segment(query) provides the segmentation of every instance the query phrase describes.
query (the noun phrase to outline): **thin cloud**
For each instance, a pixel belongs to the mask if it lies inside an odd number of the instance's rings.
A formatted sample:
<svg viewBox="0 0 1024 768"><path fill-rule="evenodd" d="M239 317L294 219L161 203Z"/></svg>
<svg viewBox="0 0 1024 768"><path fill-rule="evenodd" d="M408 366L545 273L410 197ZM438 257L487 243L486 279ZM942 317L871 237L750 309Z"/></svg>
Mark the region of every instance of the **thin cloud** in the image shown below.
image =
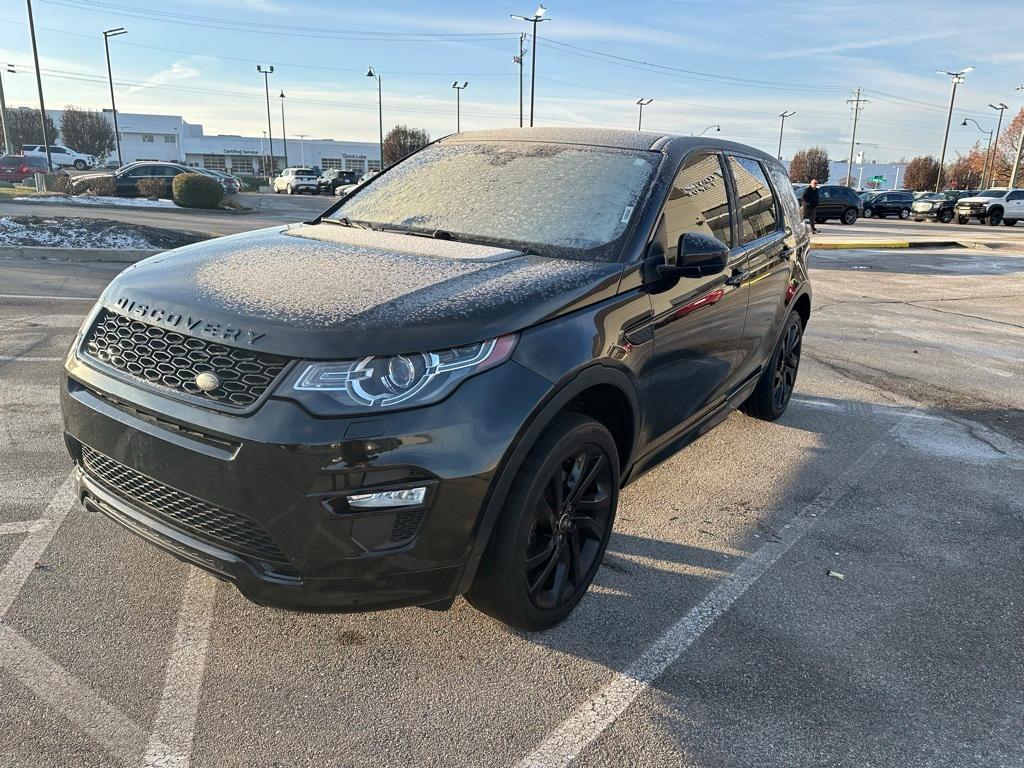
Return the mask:
<svg viewBox="0 0 1024 768"><path fill-rule="evenodd" d="M175 61L169 68L156 73L145 80L146 85L161 85L199 78L202 74L199 70L189 64L189 60L183 60ZM128 89L126 93L135 93L144 89L144 86L135 86Z"/></svg>
<svg viewBox="0 0 1024 768"><path fill-rule="evenodd" d="M921 42L947 38L960 33L952 30L927 33L891 36L886 38L875 38L866 40L841 42L832 45L783 51L767 55L766 58L777 59L803 57L808 56L841 54L846 52L871 49L906 45Z"/></svg>

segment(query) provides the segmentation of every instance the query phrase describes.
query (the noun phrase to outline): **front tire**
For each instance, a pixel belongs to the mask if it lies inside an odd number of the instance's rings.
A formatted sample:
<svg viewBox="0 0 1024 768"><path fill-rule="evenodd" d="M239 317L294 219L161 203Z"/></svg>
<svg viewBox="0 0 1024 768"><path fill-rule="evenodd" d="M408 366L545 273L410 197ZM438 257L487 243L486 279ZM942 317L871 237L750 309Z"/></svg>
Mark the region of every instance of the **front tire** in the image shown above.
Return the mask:
<svg viewBox="0 0 1024 768"><path fill-rule="evenodd" d="M863 211L863 218L872 218L874 214L873 208L869 207L865 207Z"/></svg>
<svg viewBox="0 0 1024 768"><path fill-rule="evenodd" d="M612 529L617 505L620 474L618 452L612 436L602 424L581 414L567 413L558 417L533 447L517 475L476 577L465 598L477 609L502 622L519 629L534 631L551 627L566 618L586 592L601 563Z"/></svg>
<svg viewBox="0 0 1024 768"><path fill-rule="evenodd" d="M957 223L960 225L964 225L968 224L970 217L962 215L957 215Z"/></svg>
<svg viewBox="0 0 1024 768"><path fill-rule="evenodd" d="M799 367L802 340L803 322L800 315L794 311L787 318L782 334L770 359L769 364L760 376L753 392L740 407L742 411L753 417L768 421L773 421L780 417L785 411L793 391Z"/></svg>
<svg viewBox="0 0 1024 768"><path fill-rule="evenodd" d="M998 226L1002 222L1003 218L1003 212L1000 210L995 210L990 212L988 216L988 224L991 226Z"/></svg>
<svg viewBox="0 0 1024 768"><path fill-rule="evenodd" d="M294 189L290 184L286 188L286 193L289 195L293 195L295 194Z"/></svg>
<svg viewBox="0 0 1024 768"><path fill-rule="evenodd" d="M948 224L952 222L954 214L951 210L947 210L940 213L939 218L940 222L944 224Z"/></svg>
<svg viewBox="0 0 1024 768"><path fill-rule="evenodd" d="M86 170L88 166L84 160L78 159L73 162L74 169L75 168L78 170Z"/></svg>

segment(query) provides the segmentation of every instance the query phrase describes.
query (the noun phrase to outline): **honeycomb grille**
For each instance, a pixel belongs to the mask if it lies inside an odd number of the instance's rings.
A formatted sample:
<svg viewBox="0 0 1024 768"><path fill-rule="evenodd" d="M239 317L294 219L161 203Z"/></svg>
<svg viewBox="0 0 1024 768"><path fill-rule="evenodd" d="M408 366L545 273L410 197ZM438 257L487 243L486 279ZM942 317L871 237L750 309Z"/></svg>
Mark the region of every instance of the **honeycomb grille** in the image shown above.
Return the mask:
<svg viewBox="0 0 1024 768"><path fill-rule="evenodd" d="M84 343L84 350L88 356L135 378L153 385L232 408L244 409L254 405L275 382L288 363L287 358L260 352L225 346L131 319L103 309ZM220 380L220 385L208 392L199 388L194 379L202 372L213 372Z"/></svg>
<svg viewBox="0 0 1024 768"><path fill-rule="evenodd" d="M162 484L86 446L82 447L82 467L89 475L114 493L135 504L143 504L158 518L176 528L235 553L275 563L289 563L287 559L265 530L248 519Z"/></svg>
<svg viewBox="0 0 1024 768"><path fill-rule="evenodd" d="M390 536L390 542L393 544L401 542L405 542L415 537L418 532L424 517L424 510L408 510L400 512L396 517Z"/></svg>

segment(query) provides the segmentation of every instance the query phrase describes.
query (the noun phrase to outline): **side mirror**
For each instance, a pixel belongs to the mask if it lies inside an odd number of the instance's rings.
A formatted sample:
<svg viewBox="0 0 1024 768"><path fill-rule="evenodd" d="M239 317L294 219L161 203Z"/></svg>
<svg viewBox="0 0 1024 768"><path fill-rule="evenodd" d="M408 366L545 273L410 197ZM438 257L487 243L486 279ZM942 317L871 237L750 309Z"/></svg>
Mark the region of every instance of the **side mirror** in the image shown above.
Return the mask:
<svg viewBox="0 0 1024 768"><path fill-rule="evenodd" d="M688 232L681 235L678 241L676 259L658 267L659 274L663 277L701 277L716 274L726 270L730 252L729 246L714 237L698 232Z"/></svg>

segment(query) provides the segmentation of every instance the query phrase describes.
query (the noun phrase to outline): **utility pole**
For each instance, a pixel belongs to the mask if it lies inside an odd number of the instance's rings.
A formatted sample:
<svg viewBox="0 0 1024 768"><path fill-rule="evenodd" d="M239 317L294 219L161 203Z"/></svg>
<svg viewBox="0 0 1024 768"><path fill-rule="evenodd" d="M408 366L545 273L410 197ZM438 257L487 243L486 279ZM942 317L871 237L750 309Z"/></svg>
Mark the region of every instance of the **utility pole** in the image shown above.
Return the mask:
<svg viewBox="0 0 1024 768"><path fill-rule="evenodd" d="M115 36L126 34L127 30L121 27L103 31L107 67L112 109L112 114L118 162L119 167L123 165L119 132L113 82L112 78L109 48L109 38Z"/></svg>
<svg viewBox="0 0 1024 768"><path fill-rule="evenodd" d="M949 131L953 112L957 86L965 81L964 75L974 69L973 67L967 67L963 69L955 72L941 70L937 70L937 74L942 74L949 75L952 80L952 86L951 95L943 143L939 163L935 192L937 193L940 191L943 179L944 167L944 161L947 147Z"/></svg>
<svg viewBox="0 0 1024 768"><path fill-rule="evenodd" d="M642 129L642 125L643 107L653 102L653 99L649 98L645 99L642 98L637 100L636 104L639 106L639 110L638 131Z"/></svg>
<svg viewBox="0 0 1024 768"><path fill-rule="evenodd" d="M526 49L525 47L526 33L521 33L519 43L519 54L513 57L513 61L519 66L519 128L523 127L523 68Z"/></svg>
<svg viewBox="0 0 1024 768"><path fill-rule="evenodd" d="M382 111L382 88L381 77L377 74L371 65L368 69L366 76L376 78L378 86L378 101L379 123L379 131L380 171L383 172L384 168L384 141Z"/></svg>
<svg viewBox="0 0 1024 768"><path fill-rule="evenodd" d="M301 164L305 167L304 143L304 139L310 135L307 134L296 134L300 138L301 160Z"/></svg>
<svg viewBox="0 0 1024 768"><path fill-rule="evenodd" d="M782 146L784 126L786 118L795 115L795 111L785 111L779 114L781 120L778 150L778 160L782 161Z"/></svg>
<svg viewBox="0 0 1024 768"><path fill-rule="evenodd" d="M44 147L47 159L47 164L49 173L53 174L53 166L49 142L46 125L46 113L45 109L39 64L38 52L35 33L31 0L26 0L36 76L40 108L40 120Z"/></svg>
<svg viewBox="0 0 1024 768"><path fill-rule="evenodd" d="M287 147L287 143L285 123L285 111L284 107L285 101L285 94L282 89L280 92L280 102L282 131L282 138L284 150L284 163L286 167L289 165Z"/></svg>
<svg viewBox="0 0 1024 768"><path fill-rule="evenodd" d="M8 128L6 102L4 97L2 71L0 71L0 128L4 132L5 154L10 155L14 154L13 146ZM6 65L8 72L14 73L13 69L10 65Z"/></svg>
<svg viewBox="0 0 1024 768"><path fill-rule="evenodd" d="M466 81L460 86L457 81L453 81L452 88L456 90L457 94L457 133L461 132L460 123L460 103L461 91L468 87L468 81Z"/></svg>
<svg viewBox="0 0 1024 768"><path fill-rule="evenodd" d="M853 111L853 123L847 175L847 186L852 188L852 172L856 139L856 134L860 111L867 102L867 101L861 98L862 92L862 88L857 88L854 93L854 98L846 100L850 104Z"/></svg>
<svg viewBox="0 0 1024 768"><path fill-rule="evenodd" d="M269 74L274 73L274 68L271 64L268 68L263 68L259 63L256 67L257 72L264 75L265 83L266 106L267 114L269 154L268 179L268 184L273 184L274 163L274 157L270 106L269 95L269 86L268 82Z"/></svg>
<svg viewBox="0 0 1024 768"><path fill-rule="evenodd" d="M1022 129L1019 140L1009 184L1009 188L1013 189L1016 185L1016 181L1019 169L1024 153L1024 129ZM1021 85L1016 88L1017 91L1024 91L1024 85Z"/></svg>
<svg viewBox="0 0 1024 768"><path fill-rule="evenodd" d="M998 143L1000 135L1002 121L1004 112L1009 106L1001 102L997 104L988 104L989 107L999 112L998 120L992 147L991 177L990 185L994 185L996 173L995 164L995 157L998 150Z"/></svg>
<svg viewBox="0 0 1024 768"><path fill-rule="evenodd" d="M551 20L544 17L546 10L543 4L540 4L531 18L513 14L511 18L525 21L532 23L533 33L531 59L530 128L534 126L535 77L536 65L537 35L537 27L538 23Z"/></svg>

